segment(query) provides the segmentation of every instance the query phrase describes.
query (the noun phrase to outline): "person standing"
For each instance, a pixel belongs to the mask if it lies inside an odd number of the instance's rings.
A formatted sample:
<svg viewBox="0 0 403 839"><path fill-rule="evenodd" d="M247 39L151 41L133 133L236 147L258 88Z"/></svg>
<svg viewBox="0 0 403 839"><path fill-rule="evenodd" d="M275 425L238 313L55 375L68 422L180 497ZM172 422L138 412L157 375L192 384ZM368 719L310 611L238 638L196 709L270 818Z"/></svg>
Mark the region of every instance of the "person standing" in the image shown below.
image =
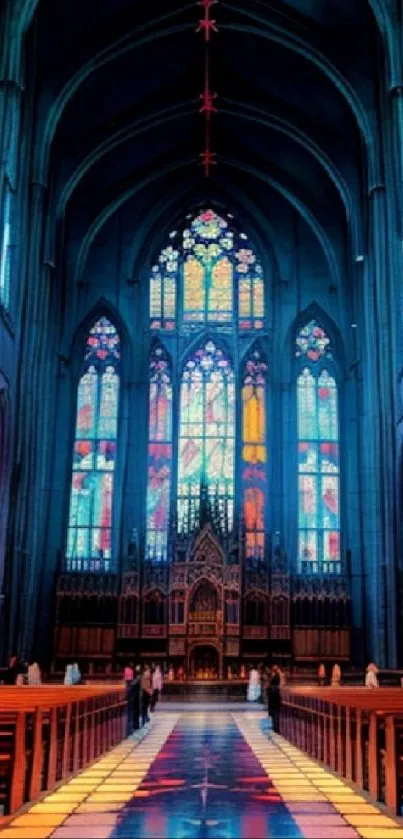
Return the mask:
<svg viewBox="0 0 403 839"><path fill-rule="evenodd" d="M318 679L318 685L323 687L326 683L326 668L324 663L320 663L318 669L317 677Z"/></svg>
<svg viewBox="0 0 403 839"><path fill-rule="evenodd" d="M133 667L131 663L125 667L124 672L125 691L126 695L127 707L127 736L131 735L133 731L133 686L134 676Z"/></svg>
<svg viewBox="0 0 403 839"><path fill-rule="evenodd" d="M29 665L28 669L27 682L29 686L36 686L42 684L41 672L39 666L37 662L33 662Z"/></svg>
<svg viewBox="0 0 403 839"><path fill-rule="evenodd" d="M133 707L133 728L136 732L140 727L141 695L141 668L138 664L135 669L133 683L132 687Z"/></svg>
<svg viewBox="0 0 403 839"><path fill-rule="evenodd" d="M369 663L366 670L365 683L365 687L372 688L379 688L378 673L378 669L375 663Z"/></svg>
<svg viewBox="0 0 403 839"><path fill-rule="evenodd" d="M261 695L261 691L260 676L258 670L253 666L250 671L248 688L247 695L247 701L252 702L258 701Z"/></svg>
<svg viewBox="0 0 403 839"><path fill-rule="evenodd" d="M9 660L7 671L5 677L5 685L15 685L19 671L19 664L17 656L12 656Z"/></svg>
<svg viewBox="0 0 403 839"><path fill-rule="evenodd" d="M125 668L124 671L124 676L123 676L126 687L132 684L134 680L134 676L133 665L131 661Z"/></svg>
<svg viewBox="0 0 403 839"><path fill-rule="evenodd" d="M149 713L149 709L152 691L152 682L151 671L149 665L145 663L141 679L141 709L142 725L144 725L150 721Z"/></svg>
<svg viewBox="0 0 403 839"><path fill-rule="evenodd" d="M73 684L73 665L71 664L67 664L65 671L64 681L64 685L68 686L72 686Z"/></svg>
<svg viewBox="0 0 403 839"><path fill-rule="evenodd" d="M275 665L272 670L268 691L268 712L272 722L272 729L274 733L279 733L280 725L281 691L280 692L281 679L279 667Z"/></svg>
<svg viewBox="0 0 403 839"><path fill-rule="evenodd" d="M82 678L80 669L78 663L76 662L77 663L73 663L72 669L72 673L73 685L77 685L81 683L82 682Z"/></svg>
<svg viewBox="0 0 403 839"><path fill-rule="evenodd" d="M335 663L332 669L331 678L331 687L340 687L341 683L341 671L340 666L336 663Z"/></svg>
<svg viewBox="0 0 403 839"><path fill-rule="evenodd" d="M160 696L163 686L163 678L160 666L156 665L153 671L152 676L152 692L150 706L150 710L154 711Z"/></svg>

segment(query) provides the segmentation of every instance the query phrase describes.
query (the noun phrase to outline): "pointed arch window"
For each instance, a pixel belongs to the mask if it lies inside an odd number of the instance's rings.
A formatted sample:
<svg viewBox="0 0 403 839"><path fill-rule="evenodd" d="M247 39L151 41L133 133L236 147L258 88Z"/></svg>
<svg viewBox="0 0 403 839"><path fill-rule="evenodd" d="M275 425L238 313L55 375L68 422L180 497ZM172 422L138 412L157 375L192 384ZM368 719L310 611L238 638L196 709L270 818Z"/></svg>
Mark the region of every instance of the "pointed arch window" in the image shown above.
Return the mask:
<svg viewBox="0 0 403 839"><path fill-rule="evenodd" d="M229 357L210 339L186 363L182 372L180 388L178 463L177 512L179 532L189 532L197 526L202 500L209 506L211 516L221 518L231 529L233 521L234 494L235 424L235 378Z"/></svg>
<svg viewBox="0 0 403 839"><path fill-rule="evenodd" d="M263 359L259 350L255 349L248 357L245 364L242 386L242 476L243 510L246 543L245 548L247 557L259 559L263 559L265 544L265 511L267 487L266 482L266 462L267 458L266 439L266 387L267 365Z"/></svg>
<svg viewBox="0 0 403 839"><path fill-rule="evenodd" d="M299 331L296 341L296 356L299 360L300 370L297 379L298 470L298 570L303 573L339 573L341 569L340 544L340 479L338 393L336 380L333 373L334 362L330 338L316 320L312 320Z"/></svg>
<svg viewBox="0 0 403 839"><path fill-rule="evenodd" d="M84 360L77 390L77 405L66 557L67 569L73 571L110 571L112 562L112 513L117 442L121 356L119 335L114 325L106 317L100 317L90 329L85 345Z"/></svg>
<svg viewBox="0 0 403 839"><path fill-rule="evenodd" d="M147 514L147 532L146 539L147 557L159 561L166 561L167 557L169 518L172 459L172 383L170 363L167 354L161 345L155 345L151 353L149 377L149 426L148 459Z"/></svg>
<svg viewBox="0 0 403 839"><path fill-rule="evenodd" d="M230 214L219 215L209 208L195 216L188 216L186 225L179 231L172 231L170 235L171 243L161 251L158 260L151 270L150 285L150 328L155 329L174 330L178 325L178 302L180 302L181 322L185 325L201 326L206 323L221 325L237 325L240 330L262 329L264 325L264 292L263 269L246 234L237 230Z"/></svg>

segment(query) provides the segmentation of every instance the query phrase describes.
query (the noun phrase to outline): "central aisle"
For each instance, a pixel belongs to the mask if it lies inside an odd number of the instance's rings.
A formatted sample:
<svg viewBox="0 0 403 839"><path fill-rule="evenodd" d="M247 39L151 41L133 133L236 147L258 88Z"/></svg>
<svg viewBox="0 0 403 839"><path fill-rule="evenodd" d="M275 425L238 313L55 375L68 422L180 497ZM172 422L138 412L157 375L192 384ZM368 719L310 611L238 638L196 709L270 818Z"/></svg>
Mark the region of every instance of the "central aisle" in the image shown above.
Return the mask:
<svg viewBox="0 0 403 839"><path fill-rule="evenodd" d="M216 712L207 710L187 713L159 712L155 715L150 732L141 742L126 741L94 765L10 823L0 834L0 839L78 839L166 839L292 839L296 838L315 839L326 835L330 839L378 838L403 839L403 829L339 780L276 735L267 738L267 716L259 712Z"/></svg>

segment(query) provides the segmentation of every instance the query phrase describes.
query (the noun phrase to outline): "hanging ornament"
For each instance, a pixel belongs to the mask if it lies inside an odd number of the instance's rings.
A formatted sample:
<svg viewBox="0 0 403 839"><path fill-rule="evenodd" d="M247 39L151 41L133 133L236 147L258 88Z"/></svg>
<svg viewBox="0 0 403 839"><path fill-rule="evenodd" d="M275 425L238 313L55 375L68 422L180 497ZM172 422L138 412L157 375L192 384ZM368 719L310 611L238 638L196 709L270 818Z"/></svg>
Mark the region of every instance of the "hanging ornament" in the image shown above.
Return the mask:
<svg viewBox="0 0 403 839"><path fill-rule="evenodd" d="M197 5L201 5L204 9L204 18L199 21L196 32L204 31L205 40L205 56L204 79L204 91L200 94L201 106L198 111L205 116L205 150L200 154L201 162L204 167L205 177L209 177L212 165L216 165L216 153L211 151L210 136L210 122L212 115L216 113L217 109L214 103L217 97L217 93L212 93L210 88L209 69L209 46L210 36L212 32L218 32L216 21L210 18L210 10L213 5L217 4L218 0L197 0Z"/></svg>
<svg viewBox="0 0 403 839"><path fill-rule="evenodd" d="M219 0L197 0L197 5L204 7L204 18L200 20L196 29L196 33L203 31L205 36L205 41L209 42L211 33L217 33L218 29L216 25L216 20L212 20L210 17L210 10L212 6L216 4Z"/></svg>

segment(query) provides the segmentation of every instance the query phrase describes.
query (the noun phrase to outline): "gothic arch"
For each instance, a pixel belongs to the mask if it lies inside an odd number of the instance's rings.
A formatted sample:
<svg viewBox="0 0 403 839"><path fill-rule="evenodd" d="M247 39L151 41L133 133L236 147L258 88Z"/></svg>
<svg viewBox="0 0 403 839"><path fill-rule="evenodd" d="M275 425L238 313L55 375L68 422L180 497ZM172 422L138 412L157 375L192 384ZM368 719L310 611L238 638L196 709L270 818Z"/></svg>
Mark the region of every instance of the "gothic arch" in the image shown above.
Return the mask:
<svg viewBox="0 0 403 839"><path fill-rule="evenodd" d="M83 353L89 330L99 318L106 317L116 329L119 335L121 347L122 347L120 368L122 380L129 377L130 360L132 343L131 342L130 333L122 316L115 306L105 298L101 297L98 301L86 314L75 329L70 340L66 339L66 355L68 356L63 359L66 365L72 367L73 377L77 379L82 362Z"/></svg>
<svg viewBox="0 0 403 839"><path fill-rule="evenodd" d="M317 301L312 301L305 309L298 313L297 317L290 323L284 342L282 356L283 362L283 374L286 381L293 381L296 374L296 370L298 366L295 362L295 341L300 329L312 320L317 320L319 324L323 327L331 340L333 352L333 357L330 361L330 366L339 384L345 369L346 357L345 346L340 331L335 322Z"/></svg>

